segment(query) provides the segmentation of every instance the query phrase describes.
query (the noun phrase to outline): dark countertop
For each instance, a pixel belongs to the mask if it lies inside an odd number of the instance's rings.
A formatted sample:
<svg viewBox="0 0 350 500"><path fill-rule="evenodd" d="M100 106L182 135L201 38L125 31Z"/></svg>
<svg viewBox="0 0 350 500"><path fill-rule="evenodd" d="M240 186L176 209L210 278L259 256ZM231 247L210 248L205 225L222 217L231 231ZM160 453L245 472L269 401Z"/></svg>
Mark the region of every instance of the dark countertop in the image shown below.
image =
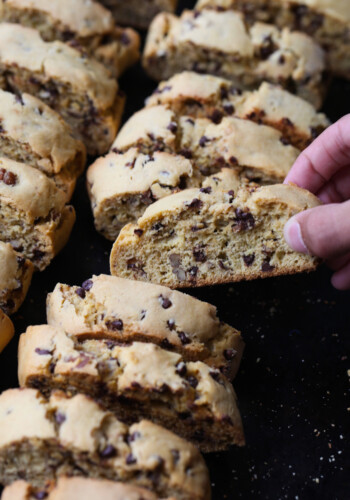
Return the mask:
<svg viewBox="0 0 350 500"><path fill-rule="evenodd" d="M238 395L247 441L247 447L205 457L210 468L213 489L213 500L242 499L344 500L349 497L350 485L345 443L350 407L348 389L350 310L350 292L338 292L330 286L330 273L325 266L311 275L299 275L192 290L188 292L217 306L220 318L242 331L246 344L246 348L240 371L234 384ZM17 334L22 333L28 325L45 323L45 298L58 281L70 284L80 284L93 274L109 273L108 260L111 245L95 232L85 186L85 180L81 179L72 201L77 211L77 220L70 242L45 272L35 275L26 301L14 318ZM137 66L121 79L121 87L128 92L128 102L124 119L142 106L144 99L156 87ZM350 111L350 82L334 81L324 109L333 121ZM17 336L0 356L0 391L17 385Z"/></svg>

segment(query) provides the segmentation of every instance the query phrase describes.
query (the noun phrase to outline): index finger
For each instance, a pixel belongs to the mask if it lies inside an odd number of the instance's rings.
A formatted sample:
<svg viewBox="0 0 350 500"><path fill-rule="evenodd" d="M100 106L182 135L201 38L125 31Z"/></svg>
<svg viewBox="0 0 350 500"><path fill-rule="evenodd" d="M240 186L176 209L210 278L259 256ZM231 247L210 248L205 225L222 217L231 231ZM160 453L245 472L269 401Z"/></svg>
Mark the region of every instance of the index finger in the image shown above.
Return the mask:
<svg viewBox="0 0 350 500"><path fill-rule="evenodd" d="M350 115L349 113L327 129L307 148L300 154L287 176L284 183L293 183L314 193L318 192L338 171L347 166L350 168Z"/></svg>

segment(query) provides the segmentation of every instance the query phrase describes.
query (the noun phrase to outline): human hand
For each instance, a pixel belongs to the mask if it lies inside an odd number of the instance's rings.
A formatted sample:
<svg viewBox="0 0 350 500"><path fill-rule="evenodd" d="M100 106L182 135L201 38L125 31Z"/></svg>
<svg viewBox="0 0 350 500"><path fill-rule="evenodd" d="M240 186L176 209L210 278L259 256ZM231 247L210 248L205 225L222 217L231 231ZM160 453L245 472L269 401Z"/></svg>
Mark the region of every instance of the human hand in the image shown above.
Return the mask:
<svg viewBox="0 0 350 500"><path fill-rule="evenodd" d="M350 288L350 113L327 129L306 149L299 156L286 178L284 183L293 183L310 191L320 198L324 205L304 211L291 218L286 225L284 231L286 241L294 250L304 253L309 253L325 260L331 269L335 271L332 277L332 283L335 288L342 290Z"/></svg>

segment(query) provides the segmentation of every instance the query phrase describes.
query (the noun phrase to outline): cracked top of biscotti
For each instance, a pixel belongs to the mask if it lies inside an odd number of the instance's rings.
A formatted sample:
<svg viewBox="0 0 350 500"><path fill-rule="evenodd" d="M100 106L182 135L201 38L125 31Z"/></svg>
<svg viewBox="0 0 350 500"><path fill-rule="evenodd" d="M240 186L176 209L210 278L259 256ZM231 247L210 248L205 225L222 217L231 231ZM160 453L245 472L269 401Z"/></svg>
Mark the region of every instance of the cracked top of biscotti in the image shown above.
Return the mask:
<svg viewBox="0 0 350 500"><path fill-rule="evenodd" d="M19 271L23 266L23 262L25 261L26 266L32 267L31 262L22 258L13 248L9 243L5 243L0 241L0 291L6 290L14 290L18 289L19 285L18 280Z"/></svg>
<svg viewBox="0 0 350 500"><path fill-rule="evenodd" d="M210 75L205 75L187 71L177 74L168 80L161 82L157 89L146 101L146 106L165 105L180 113L192 109L196 116L206 116L217 123L226 115L232 115L274 125L293 128L292 134L302 133L312 137L320 129L324 129L330 124L324 113L317 113L313 105L301 98L296 96L276 85L265 82L264 81L256 91L242 91L233 85L229 80Z"/></svg>
<svg viewBox="0 0 350 500"><path fill-rule="evenodd" d="M25 212L27 218L33 221L39 218L44 218L48 216L51 211L58 213L62 211L65 205L66 196L64 192L56 187L54 181L47 177L47 176L31 166L13 161L7 158L2 157L0 160L0 197L17 209Z"/></svg>
<svg viewBox="0 0 350 500"><path fill-rule="evenodd" d="M321 72L325 69L324 53L320 46L310 37L300 32L292 32L289 28L279 29L271 25L257 22L251 27L246 27L242 13L231 11L219 11L211 10L193 11L185 10L179 18L171 14L162 13L158 15L151 26L149 38L145 51L145 59L154 55L159 56L181 45L196 46L206 50L227 54L231 57L235 55L250 65L253 60L257 61L254 67L249 68L254 73L265 74L271 77L293 78L298 81ZM162 24L164 20L167 26L166 36L158 37L156 33L158 24ZM265 47L267 39L273 47L272 51L266 52ZM277 62L283 54L283 64ZM151 29L155 30L154 35Z"/></svg>
<svg viewBox="0 0 350 500"><path fill-rule="evenodd" d="M239 333L233 328L221 323L217 315L216 307L186 294L162 286L105 275L98 275L85 282L82 287L72 287L58 283L47 299L47 319L49 324L63 328L68 333L82 337L96 336L101 333L121 341L126 338L127 342L149 338L157 340L160 345L177 347L180 352L188 352L190 358L201 357L215 355L223 359L223 364L233 360L238 350L242 350L242 343Z"/></svg>
<svg viewBox="0 0 350 500"><path fill-rule="evenodd" d="M34 487L25 481L17 481L5 489L2 496L2 500L37 500L40 498L44 498L48 500L77 500L81 499L88 500L95 500L98 498L105 500L160 500L156 494L148 490L131 485L107 480L83 477L63 477L58 478L56 483L53 482L43 489ZM175 500L174 498L162 499L165 500Z"/></svg>
<svg viewBox="0 0 350 500"><path fill-rule="evenodd" d="M87 174L87 179L91 186L91 193L96 203L99 203L108 198L122 195L126 193L130 194L134 193L147 192L150 188L153 194L158 198L164 195L170 188L174 188L178 186L182 177L190 177L192 174L192 166L190 161L183 157L162 152L156 152L151 155L139 154L136 148L132 148L124 154L117 154L113 152L104 157L99 158L96 162L89 167Z"/></svg>
<svg viewBox="0 0 350 500"><path fill-rule="evenodd" d="M191 400L191 408L196 419L196 410L206 408L215 420L222 421L229 419L235 425L242 426L234 389L227 379L217 370L200 361L192 362L184 362L180 354L168 351L154 344L135 342L126 346L112 345L107 342L102 344L100 340L87 340L82 344L59 328L48 325L31 326L21 337L19 351L19 380L22 387L33 377L51 377L54 388L54 377L84 375L96 377L96 383L107 383L113 378L111 389L116 397L126 395L133 386L141 387L144 392L167 390L176 398L183 396L188 405ZM174 407L180 412L180 407Z"/></svg>
<svg viewBox="0 0 350 500"><path fill-rule="evenodd" d="M297 4L308 7L316 11L334 18L342 22L350 23L350 4L348 0L273 0L272 5L280 3L281 5L290 6ZM238 4L237 0L198 0L195 8L198 9L212 8L227 9L234 8ZM250 3L254 5L254 0Z"/></svg>
<svg viewBox="0 0 350 500"><path fill-rule="evenodd" d="M51 22L60 24L60 29L73 32L82 37L93 36L99 34L103 35L112 31L115 24L111 12L99 3L91 0L61 0L57 1L47 0L6 0L6 8L12 8L18 10L39 12L43 12L50 16ZM4 7L4 0L1 2L0 9Z"/></svg>
<svg viewBox="0 0 350 500"><path fill-rule="evenodd" d="M59 173L63 168L75 162L74 168L81 172L85 164L86 154L84 144L72 136L72 131L68 124L54 111L39 99L28 94L16 95L0 89L0 105L1 135L5 134L6 139L19 142L33 154L37 157L36 163L42 170L49 174Z"/></svg>
<svg viewBox="0 0 350 500"><path fill-rule="evenodd" d="M0 354L2 351L10 341L14 334L14 326L10 318L0 309Z"/></svg>
<svg viewBox="0 0 350 500"><path fill-rule="evenodd" d="M102 65L96 61L81 55L79 51L59 41L51 42L46 42L41 39L39 32L33 29L10 23L0 23L0 64L6 68L16 66L31 72L40 74L48 80L54 79L68 85L78 94L87 94L97 109L107 109L113 105L118 88L117 81L111 77L109 71Z"/></svg>
<svg viewBox="0 0 350 500"><path fill-rule="evenodd" d="M203 459L196 447L161 427L144 420L129 427L121 423L109 412L105 411L91 399L79 394L69 399L62 393L56 392L47 400L40 396L38 391L30 389L11 389L2 393L0 397L0 448L4 449L16 443L31 440L34 446L40 447L40 441L47 440L76 453L86 453L92 455L95 459L100 456L101 466L129 473L131 477L138 474L150 474L156 470L165 477L169 490L186 491L188 498L210 499L210 486L208 472ZM173 450L177 450L178 460L174 460ZM161 461L162 467L160 473L158 468ZM105 452L108 446L109 453Z"/></svg>

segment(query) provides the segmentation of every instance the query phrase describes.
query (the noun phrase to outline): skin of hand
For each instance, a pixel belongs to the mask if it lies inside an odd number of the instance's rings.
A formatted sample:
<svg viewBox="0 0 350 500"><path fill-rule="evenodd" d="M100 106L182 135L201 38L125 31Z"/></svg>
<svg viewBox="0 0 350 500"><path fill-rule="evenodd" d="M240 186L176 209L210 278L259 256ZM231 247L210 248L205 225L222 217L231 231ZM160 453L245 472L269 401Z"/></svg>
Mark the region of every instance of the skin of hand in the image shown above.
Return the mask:
<svg viewBox="0 0 350 500"><path fill-rule="evenodd" d="M327 129L307 148L301 153L286 178L284 183L293 183L314 193L324 204L297 214L288 221L284 229L285 240L295 251L312 254L325 260L334 273L332 277L332 283L334 287L340 290L350 289L350 114L348 114Z"/></svg>

